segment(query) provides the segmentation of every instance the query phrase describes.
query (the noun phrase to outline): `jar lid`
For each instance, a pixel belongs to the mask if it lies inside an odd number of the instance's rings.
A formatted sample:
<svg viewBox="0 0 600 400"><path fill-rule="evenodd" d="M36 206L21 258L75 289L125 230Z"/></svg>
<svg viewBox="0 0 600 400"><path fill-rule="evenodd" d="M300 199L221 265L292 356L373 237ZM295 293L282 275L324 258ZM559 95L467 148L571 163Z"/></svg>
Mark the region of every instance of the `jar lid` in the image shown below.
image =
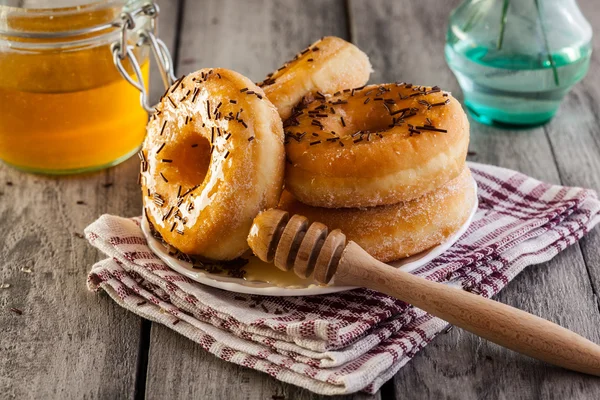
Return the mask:
<svg viewBox="0 0 600 400"><path fill-rule="evenodd" d="M101 0L0 0L0 6L7 6L24 9L50 9L67 8L94 5L111 2L116 3L125 3L124 0L119 1Z"/></svg>
<svg viewBox="0 0 600 400"><path fill-rule="evenodd" d="M54 39L63 38L71 38L84 35L107 33L114 30L114 23L123 11L128 11L148 1L141 0L9 0L0 0L0 36L6 36L10 38Z"/></svg>

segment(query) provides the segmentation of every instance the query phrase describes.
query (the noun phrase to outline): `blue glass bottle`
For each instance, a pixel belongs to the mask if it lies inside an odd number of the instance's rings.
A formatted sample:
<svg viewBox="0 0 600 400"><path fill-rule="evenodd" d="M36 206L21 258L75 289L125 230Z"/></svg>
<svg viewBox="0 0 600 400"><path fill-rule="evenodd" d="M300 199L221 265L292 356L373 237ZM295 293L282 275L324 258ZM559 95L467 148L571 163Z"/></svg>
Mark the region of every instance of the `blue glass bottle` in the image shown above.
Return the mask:
<svg viewBox="0 0 600 400"><path fill-rule="evenodd" d="M450 15L445 52L447 62L457 78L463 91L466 108L476 120L489 125L516 127L536 126L545 123L553 117L566 93L587 74L591 53L592 29L580 11L575 0L465 0Z"/></svg>

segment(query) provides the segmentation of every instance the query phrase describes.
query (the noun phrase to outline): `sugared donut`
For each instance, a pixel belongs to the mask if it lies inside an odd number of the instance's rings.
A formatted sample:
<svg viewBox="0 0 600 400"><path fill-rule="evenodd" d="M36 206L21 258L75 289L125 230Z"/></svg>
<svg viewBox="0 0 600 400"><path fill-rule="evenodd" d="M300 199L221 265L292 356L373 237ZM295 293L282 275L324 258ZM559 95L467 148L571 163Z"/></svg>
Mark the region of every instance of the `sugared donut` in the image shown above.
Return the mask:
<svg viewBox="0 0 600 400"><path fill-rule="evenodd" d="M266 79L257 85L263 88L267 96L277 108L282 119L287 119L291 114L292 108L307 94L311 92L333 93L344 88L355 87L363 85L368 81L372 69L367 55L351 43L337 37L324 37L307 48L296 56L293 60L286 63L276 71L268 75Z"/></svg>
<svg viewBox="0 0 600 400"><path fill-rule="evenodd" d="M326 225L330 230L339 229L346 235L347 239L356 242L375 258L383 262L387 262L410 256L430 248L443 242L460 229L469 217L476 200L476 190L469 170L466 166L460 175L436 190L414 200L398 204L360 209L356 208L332 209L308 206L298 201L288 192L284 191L279 207L291 214L305 215L311 223L317 221Z"/></svg>
<svg viewBox="0 0 600 400"><path fill-rule="evenodd" d="M441 186L458 175L464 168L469 138L469 122L458 101L437 87L428 87L399 84L373 85L356 89L347 89L332 95L317 95L300 103L295 112L284 124L287 146L286 187L298 200L311 205L330 208L386 205L417 198Z"/></svg>
<svg viewBox="0 0 600 400"><path fill-rule="evenodd" d="M142 161L141 179L145 212L149 221L168 243L184 253L217 260L226 260L238 257L248 248L246 239L254 217L262 210L277 205L283 184L284 154L282 123L276 109L261 89L244 76L225 69L203 69L180 79L167 92L160 102L148 125L147 136L140 154Z"/></svg>

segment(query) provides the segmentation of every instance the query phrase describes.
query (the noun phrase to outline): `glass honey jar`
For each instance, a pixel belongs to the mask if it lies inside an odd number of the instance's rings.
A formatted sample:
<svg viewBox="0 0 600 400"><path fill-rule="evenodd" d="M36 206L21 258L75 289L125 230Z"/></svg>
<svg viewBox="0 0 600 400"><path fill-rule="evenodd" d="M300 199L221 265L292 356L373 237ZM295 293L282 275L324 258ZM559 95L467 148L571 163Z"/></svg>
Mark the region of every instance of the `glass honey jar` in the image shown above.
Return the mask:
<svg viewBox="0 0 600 400"><path fill-rule="evenodd" d="M146 83L149 73L149 54L151 49L159 61L165 84L172 82L172 63L164 45L155 36L158 7L151 2L136 0L110 0L80 1L66 0L28 1L0 0L0 159L11 166L30 172L50 174L65 174L91 171L115 165L136 153L144 138L149 108Z"/></svg>

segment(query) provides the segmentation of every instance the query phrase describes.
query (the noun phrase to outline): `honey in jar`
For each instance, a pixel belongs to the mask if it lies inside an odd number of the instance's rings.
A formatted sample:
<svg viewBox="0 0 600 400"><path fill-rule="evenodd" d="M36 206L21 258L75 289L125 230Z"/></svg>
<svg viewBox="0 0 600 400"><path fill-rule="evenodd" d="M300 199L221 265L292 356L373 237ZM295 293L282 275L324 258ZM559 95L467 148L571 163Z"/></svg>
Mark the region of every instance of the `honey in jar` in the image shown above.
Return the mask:
<svg viewBox="0 0 600 400"><path fill-rule="evenodd" d="M31 172L59 174L80 172L98 169L117 164L136 152L144 138L147 113L140 104L140 92L123 78L115 66L111 45L119 40L121 31L109 25L116 20L124 9L136 7L140 1L101 1L58 8L18 8L5 5L0 1L0 159L12 166ZM148 51L137 46L134 51L144 83L148 81ZM122 64L129 75L133 73L132 65L125 59ZM138 20L135 25L142 27L146 21Z"/></svg>

